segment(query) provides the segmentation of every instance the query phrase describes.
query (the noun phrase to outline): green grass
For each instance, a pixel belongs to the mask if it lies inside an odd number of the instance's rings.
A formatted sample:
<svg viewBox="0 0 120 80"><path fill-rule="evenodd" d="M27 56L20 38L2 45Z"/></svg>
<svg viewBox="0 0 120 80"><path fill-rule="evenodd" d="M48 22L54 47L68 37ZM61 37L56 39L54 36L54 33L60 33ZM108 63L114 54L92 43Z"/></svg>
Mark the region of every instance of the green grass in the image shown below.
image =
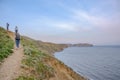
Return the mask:
<svg viewBox="0 0 120 80"><path fill-rule="evenodd" d="M20 77L15 80L37 80L33 78L35 77L27 76L28 77L22 76L18 76Z"/></svg>
<svg viewBox="0 0 120 80"><path fill-rule="evenodd" d="M25 37L22 37L21 40L22 44L24 48L24 53L26 57L22 61L23 66L22 67L25 71L26 69L26 67L29 72L29 74L26 74L23 76L18 77L16 80L41 80L48 79L53 76L54 76L54 69L49 65L45 63L45 59L48 59L50 56L46 54L39 50L37 44L36 45L36 41L33 40ZM32 75L32 79L31 77Z"/></svg>
<svg viewBox="0 0 120 80"><path fill-rule="evenodd" d="M0 27L0 61L1 61L5 58L9 56L7 55L9 55L14 51L12 51L14 43L12 39L8 36L7 32L4 28Z"/></svg>

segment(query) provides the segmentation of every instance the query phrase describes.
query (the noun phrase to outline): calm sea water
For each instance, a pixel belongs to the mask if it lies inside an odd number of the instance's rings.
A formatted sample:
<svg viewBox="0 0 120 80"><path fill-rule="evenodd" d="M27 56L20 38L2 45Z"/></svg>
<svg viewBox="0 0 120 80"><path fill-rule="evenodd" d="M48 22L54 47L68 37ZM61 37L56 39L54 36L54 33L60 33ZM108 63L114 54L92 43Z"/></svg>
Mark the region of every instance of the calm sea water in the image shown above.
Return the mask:
<svg viewBox="0 0 120 80"><path fill-rule="evenodd" d="M64 51L55 53L55 57L59 59L59 60L63 62L70 67L75 71L81 75L85 76L86 77L91 80L120 80L120 47L114 47L110 46L112 47L74 47L66 48Z"/></svg>

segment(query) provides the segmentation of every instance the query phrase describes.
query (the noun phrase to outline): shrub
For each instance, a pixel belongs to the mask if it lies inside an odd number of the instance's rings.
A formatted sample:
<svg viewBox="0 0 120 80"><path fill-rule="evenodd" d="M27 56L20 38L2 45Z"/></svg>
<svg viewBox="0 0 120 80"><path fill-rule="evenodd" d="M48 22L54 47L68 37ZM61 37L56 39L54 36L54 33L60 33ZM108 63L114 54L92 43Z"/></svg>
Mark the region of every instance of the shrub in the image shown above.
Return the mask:
<svg viewBox="0 0 120 80"><path fill-rule="evenodd" d="M20 76L15 80L36 80L34 77L28 76Z"/></svg>
<svg viewBox="0 0 120 80"><path fill-rule="evenodd" d="M9 57L7 56L13 52L11 49L13 49L14 42L13 41L8 35L6 30L1 27L0 28L0 60L1 62L4 58Z"/></svg>

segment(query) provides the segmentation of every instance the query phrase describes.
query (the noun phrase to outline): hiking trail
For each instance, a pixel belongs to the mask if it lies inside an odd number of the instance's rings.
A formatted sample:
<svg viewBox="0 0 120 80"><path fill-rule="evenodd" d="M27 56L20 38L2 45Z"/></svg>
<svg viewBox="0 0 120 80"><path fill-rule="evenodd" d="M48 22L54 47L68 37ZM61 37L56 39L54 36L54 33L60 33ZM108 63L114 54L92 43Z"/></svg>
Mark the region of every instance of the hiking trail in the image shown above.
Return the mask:
<svg viewBox="0 0 120 80"><path fill-rule="evenodd" d="M21 65L21 62L23 58L24 54L23 53L23 48L20 44L20 48L18 49L17 50L14 44L14 46L13 53L10 55L5 59L4 58L4 62L0 65L0 80L12 80L16 78L20 75L20 71L21 67L20 69ZM13 40L15 43L14 37L15 39L14 33L9 31L8 30L8 34Z"/></svg>

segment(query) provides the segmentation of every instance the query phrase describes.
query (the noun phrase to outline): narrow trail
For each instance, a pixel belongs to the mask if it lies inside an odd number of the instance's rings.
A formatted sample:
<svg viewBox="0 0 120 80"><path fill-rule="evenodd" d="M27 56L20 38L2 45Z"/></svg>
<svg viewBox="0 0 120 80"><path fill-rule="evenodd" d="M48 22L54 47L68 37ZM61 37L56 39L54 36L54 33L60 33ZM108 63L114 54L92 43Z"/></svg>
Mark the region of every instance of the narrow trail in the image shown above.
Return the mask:
<svg viewBox="0 0 120 80"><path fill-rule="evenodd" d="M19 76L20 75L20 71L21 67L20 69L21 65L21 62L23 58L23 48L20 44L20 48L18 49L15 48L15 44L14 46L13 52L8 58L7 57L4 61L0 66L0 80L12 80ZM10 32L8 32L9 36L14 40L14 33Z"/></svg>

